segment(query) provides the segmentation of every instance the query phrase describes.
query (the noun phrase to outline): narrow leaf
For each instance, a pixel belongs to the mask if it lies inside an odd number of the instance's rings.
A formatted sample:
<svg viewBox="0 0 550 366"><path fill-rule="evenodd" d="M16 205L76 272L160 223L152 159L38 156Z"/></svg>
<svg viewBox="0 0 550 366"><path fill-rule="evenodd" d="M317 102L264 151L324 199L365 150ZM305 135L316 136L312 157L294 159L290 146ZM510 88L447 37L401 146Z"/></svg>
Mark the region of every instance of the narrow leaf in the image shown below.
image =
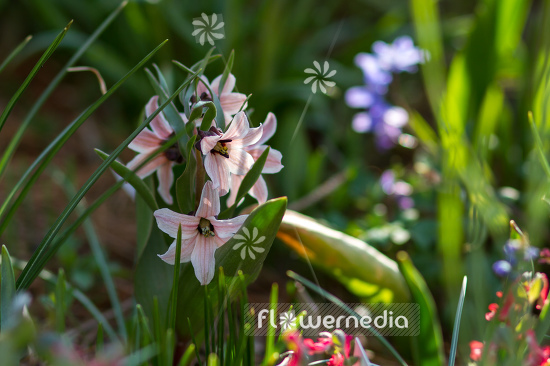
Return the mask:
<svg viewBox="0 0 550 366"><path fill-rule="evenodd" d="M0 65L0 73L4 70L7 65L18 55L32 38L32 37L33 36L29 35L12 51Z"/></svg>
<svg viewBox="0 0 550 366"><path fill-rule="evenodd" d="M6 246L2 244L2 260L0 286L0 330L5 330L9 320L12 302L15 295L15 278L10 255Z"/></svg>

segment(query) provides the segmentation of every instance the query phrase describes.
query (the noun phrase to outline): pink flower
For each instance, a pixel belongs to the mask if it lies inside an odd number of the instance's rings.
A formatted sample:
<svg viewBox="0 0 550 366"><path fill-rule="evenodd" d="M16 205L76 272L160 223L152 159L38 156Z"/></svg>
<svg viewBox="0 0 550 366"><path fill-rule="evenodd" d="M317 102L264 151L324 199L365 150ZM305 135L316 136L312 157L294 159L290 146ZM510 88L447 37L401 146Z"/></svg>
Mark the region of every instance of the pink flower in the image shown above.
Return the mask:
<svg viewBox="0 0 550 366"><path fill-rule="evenodd" d="M315 342L311 339L308 338L303 340L303 344L307 350L309 355L312 355L322 353L326 353L333 345L332 337L329 333L329 337L321 337L317 339L317 342Z"/></svg>
<svg viewBox="0 0 550 366"><path fill-rule="evenodd" d="M239 112L235 117L225 133L215 127L211 127L208 132L198 131L201 138L199 143L200 149L205 156L204 166L206 171L214 184L214 188L218 188L221 197L229 192L230 182L230 174L239 175L244 175L249 171L254 162L252 155L243 149L258 142L262 135L262 126L255 128L250 128L248 120L244 112Z"/></svg>
<svg viewBox="0 0 550 366"><path fill-rule="evenodd" d="M240 93L232 92L236 83L235 77L231 74L229 74L222 91L220 95L219 90L219 86L222 76L222 75L215 78L209 86L213 93L218 96L224 114L225 124L228 125L232 117L241 110L246 109L246 95ZM202 101L212 101L212 97L208 88L202 81L199 81L197 88L197 94ZM194 103L196 100L191 99ZM206 83L208 84L208 80L206 79Z"/></svg>
<svg viewBox="0 0 550 366"><path fill-rule="evenodd" d="M252 156L255 162L258 159L268 146L264 145L274 134L277 127L277 123L275 115L269 112L263 126L263 131L261 139L252 145L251 145L243 149ZM284 167L281 163L282 155L280 152L274 149L270 149L266 162L262 171L263 174L270 174L277 173ZM266 202L268 193L266 182L261 175L250 191L249 194L257 200L261 204ZM227 205L229 206L233 205L236 199L237 193L244 177L245 176L233 175L231 177L231 183L230 194L227 201Z"/></svg>
<svg viewBox="0 0 550 366"><path fill-rule="evenodd" d="M472 361L477 361L481 360L482 355L483 351L483 346L484 346L482 342L476 341L474 340L469 343L471 352L470 355L470 359L471 357Z"/></svg>
<svg viewBox="0 0 550 366"><path fill-rule="evenodd" d="M499 305L495 303L491 303L488 307L488 308L490 311L485 314L485 317L487 321L490 321L495 315L499 308Z"/></svg>
<svg viewBox="0 0 550 366"><path fill-rule="evenodd" d="M161 230L173 238L177 238L178 229L181 224L182 237L180 263L191 261L194 268L196 277L202 285L206 285L213 279L215 272L215 251L229 240L239 229L248 215L238 216L228 220L220 220L216 218L220 211L219 195L212 182L208 180L203 189L200 204L194 216L177 213L165 208L155 211L154 215ZM168 264L175 264L176 246L175 240L166 253L158 256Z"/></svg>
<svg viewBox="0 0 550 366"><path fill-rule="evenodd" d="M161 112L151 121L150 126L153 130L143 129L128 146L139 154L127 164L127 168L134 170L153 154L162 145L173 136L174 132ZM172 168L175 164L179 164L183 162L183 158L180 153L178 145L174 144L162 153L153 158L136 172L139 177L144 178L156 171L159 183L158 191L163 200L168 204L172 204L173 200L170 194L170 189L174 180ZM146 105L146 116L149 117L158 107L158 96L153 96Z"/></svg>

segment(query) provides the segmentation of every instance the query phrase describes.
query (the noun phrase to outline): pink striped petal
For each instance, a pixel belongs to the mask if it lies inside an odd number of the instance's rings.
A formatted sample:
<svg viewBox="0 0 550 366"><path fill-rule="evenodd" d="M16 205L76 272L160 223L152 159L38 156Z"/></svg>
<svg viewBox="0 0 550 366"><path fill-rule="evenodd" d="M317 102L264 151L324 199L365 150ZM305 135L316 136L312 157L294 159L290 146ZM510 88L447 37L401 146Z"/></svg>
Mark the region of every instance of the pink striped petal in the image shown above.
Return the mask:
<svg viewBox="0 0 550 366"><path fill-rule="evenodd" d="M180 256L180 263L185 263L191 261L191 256L195 246L196 236L187 240L182 240L182 244ZM170 245L170 246L166 253L162 254L163 255L158 255L162 260L169 264L173 265L175 264L176 250L176 240ZM200 235L197 231L195 235Z"/></svg>
<svg viewBox="0 0 550 366"><path fill-rule="evenodd" d="M228 94L223 94L220 98L220 104L224 112L233 115L237 113L242 110L245 110L247 106L247 95L240 93L232 93Z"/></svg>
<svg viewBox="0 0 550 366"><path fill-rule="evenodd" d="M150 125L156 135L160 137L161 139L165 140L169 138L173 131L167 120L165 118L163 113L161 112L151 121ZM149 101L146 107L146 116L148 117L154 113L159 107L158 102L158 96L153 96Z"/></svg>
<svg viewBox="0 0 550 366"><path fill-rule="evenodd" d="M207 218L212 217L218 215L220 212L220 203L218 191L214 187L213 183L211 181L207 181L204 186L202 191L200 203L196 213L196 217Z"/></svg>
<svg viewBox="0 0 550 366"><path fill-rule="evenodd" d="M255 146L258 146L264 144L273 136L276 131L277 127L277 121L275 115L271 112L269 112L263 124L263 131L261 139L257 142L256 142Z"/></svg>
<svg viewBox="0 0 550 366"><path fill-rule="evenodd" d="M221 94L228 94L232 92L235 86L236 82L234 75L230 73L225 83ZM220 95L219 90L219 85L221 81L223 74L217 77L212 81L211 86L213 90L215 94Z"/></svg>
<svg viewBox="0 0 550 366"><path fill-rule="evenodd" d="M229 195L227 199L226 203L228 207L232 206L235 202L237 196L238 190L241 184L244 177L243 175L231 175L230 184L230 188Z"/></svg>
<svg viewBox="0 0 550 366"><path fill-rule="evenodd" d="M191 256L191 262L194 268L195 274L201 285L207 285L213 279L215 272L215 259L214 255L217 248L217 244L215 239L211 237L208 238L202 235L198 235L197 238L194 249Z"/></svg>
<svg viewBox="0 0 550 366"><path fill-rule="evenodd" d="M271 174L279 172L284 166L281 163L282 158L282 154L277 150L271 148L265 163L262 173L266 174ZM266 145L262 145L254 148L245 148L244 150L248 152L252 156L255 161L260 157L267 147Z"/></svg>
<svg viewBox="0 0 550 366"><path fill-rule="evenodd" d="M254 161L251 155L245 151L241 149L230 149L228 152L230 158L220 158L225 159L225 163L228 168L229 172L233 174L242 175L246 174L250 169L254 163Z"/></svg>
<svg viewBox="0 0 550 366"><path fill-rule="evenodd" d="M221 138L221 136L207 136L202 138L200 143L201 151L204 155L208 154L216 145L217 143Z"/></svg>
<svg viewBox="0 0 550 366"><path fill-rule="evenodd" d="M213 187L219 189L219 195L224 196L229 190L230 177L230 173L228 165L226 160L230 160L218 154L208 153L205 157L205 169L208 175L211 179L213 183Z"/></svg>
<svg viewBox="0 0 550 366"><path fill-rule="evenodd" d="M145 152L149 152L159 147L163 142L157 135L148 129L143 129L136 137L128 146L131 149L137 152L141 153Z"/></svg>
<svg viewBox="0 0 550 366"><path fill-rule="evenodd" d="M141 178L145 178L151 174L162 165L169 161L164 154L160 154L151 160L142 167L137 170L136 174ZM151 155L149 154L143 153L138 155L132 160L127 164L127 168L134 171L139 166Z"/></svg>
<svg viewBox="0 0 550 366"><path fill-rule="evenodd" d="M198 232L198 227L200 218L195 216L180 214L165 208L154 211L154 213L159 229L174 238L176 238L179 226L181 225L182 231L182 239L189 239L194 237Z"/></svg>
<svg viewBox="0 0 550 366"><path fill-rule="evenodd" d="M267 201L268 193L267 185L263 177L260 174L260 176L252 188L249 192L250 195L257 200L259 204L263 204Z"/></svg>
<svg viewBox="0 0 550 366"><path fill-rule="evenodd" d="M171 205L173 204L173 199L170 193L170 189L172 185L174 180L174 176L172 168L174 164L171 162L167 162L160 167L157 171L157 175L159 183L158 191L163 200L168 204Z"/></svg>
<svg viewBox="0 0 550 366"><path fill-rule="evenodd" d="M240 228L245 221L249 215L242 215L231 219L225 220L218 220L214 218L209 219L211 223L214 227L214 231L217 236L226 241L234 235Z"/></svg>
<svg viewBox="0 0 550 366"><path fill-rule="evenodd" d="M250 128L248 131L247 135L240 139L233 139L230 143L232 147L236 147L240 148L245 147L256 144L262 136L263 131L263 127L261 124L259 127L255 128Z"/></svg>
<svg viewBox="0 0 550 366"><path fill-rule="evenodd" d="M249 123L247 118L244 112L238 112L233 119L226 132L222 135L221 139L226 139L235 140L240 139L244 137L248 134L249 130Z"/></svg>
<svg viewBox="0 0 550 366"><path fill-rule="evenodd" d="M206 93L209 97L210 96L210 92L208 89L206 85L211 86L210 85L207 78L203 76L201 78L202 80L199 80L196 91L197 95L197 99L199 98L202 93ZM206 82L204 83L202 82L203 79ZM215 92L214 89L213 92Z"/></svg>

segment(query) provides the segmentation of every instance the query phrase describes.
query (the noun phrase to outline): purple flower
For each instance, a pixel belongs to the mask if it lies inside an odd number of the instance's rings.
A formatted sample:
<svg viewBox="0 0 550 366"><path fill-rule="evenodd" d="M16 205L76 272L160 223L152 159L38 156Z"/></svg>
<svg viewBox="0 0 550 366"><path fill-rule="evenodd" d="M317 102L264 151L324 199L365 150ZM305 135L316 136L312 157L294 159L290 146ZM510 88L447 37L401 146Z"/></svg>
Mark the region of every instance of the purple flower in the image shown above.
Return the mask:
<svg viewBox="0 0 550 366"><path fill-rule="evenodd" d="M525 249L524 255L524 259L527 261L529 261L537 259L539 256L539 249L535 247L529 247Z"/></svg>
<svg viewBox="0 0 550 366"><path fill-rule="evenodd" d="M372 47L377 59L379 67L383 70L394 72L400 72L404 71L409 72L415 72L417 69L416 65L423 62L423 52L419 49L415 47L411 38L407 36L403 36L394 40L393 44L388 44L384 42L380 41L375 42Z"/></svg>
<svg viewBox="0 0 550 366"><path fill-rule="evenodd" d="M355 64L362 69L364 76L365 84L372 86L380 94L385 94L387 91L387 85L391 84L392 79L392 75L388 69L383 69L378 59L374 55L366 53L359 53L355 58Z"/></svg>
<svg viewBox="0 0 550 366"><path fill-rule="evenodd" d="M380 184L382 189L387 195L394 196L396 200L399 207L404 210L414 207L414 200L409 196L413 193L413 189L411 185L403 181L395 179L395 173L391 170L387 170L382 173L380 180Z"/></svg>
<svg viewBox="0 0 550 366"><path fill-rule="evenodd" d="M492 268L495 273L496 274L501 277L507 276L511 271L512 269L512 265L507 261L503 260L499 260L493 264Z"/></svg>

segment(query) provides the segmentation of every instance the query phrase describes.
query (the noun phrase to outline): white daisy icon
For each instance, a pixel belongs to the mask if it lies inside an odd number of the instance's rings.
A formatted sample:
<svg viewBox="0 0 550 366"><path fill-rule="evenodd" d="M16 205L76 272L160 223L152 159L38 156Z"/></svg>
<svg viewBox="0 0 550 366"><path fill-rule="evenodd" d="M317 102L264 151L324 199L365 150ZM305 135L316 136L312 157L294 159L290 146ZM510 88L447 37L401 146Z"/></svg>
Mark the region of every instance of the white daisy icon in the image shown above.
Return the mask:
<svg viewBox="0 0 550 366"><path fill-rule="evenodd" d="M313 62L315 68L307 68L303 71L308 74L315 74L312 76L310 76L305 79L304 84L308 84L313 81L312 86L312 92L316 93L318 87L323 93L327 94L327 87L335 87L335 82L326 79L328 79L336 74L336 70L329 70L329 64L326 60L322 69L318 61Z"/></svg>
<svg viewBox="0 0 550 366"><path fill-rule="evenodd" d="M283 332L284 331L292 327L296 321L296 317L294 311L287 311L289 312L282 313L280 316L280 324L282 328Z"/></svg>
<svg viewBox="0 0 550 366"><path fill-rule="evenodd" d="M192 36L196 37L198 43L204 46L205 40L213 46L215 40L223 39L225 37L224 30L224 23L221 14L213 14L209 17L203 12L199 18L194 18L193 22L194 30Z"/></svg>
<svg viewBox="0 0 550 366"><path fill-rule="evenodd" d="M266 237L262 236L258 237L259 232L256 227L253 228L252 233L245 227L242 227L244 235L245 236L238 234L234 236L235 239L242 240L235 244L232 249L235 250L241 250L240 255L243 260L245 260L248 254L252 260L255 260L256 258L254 251L258 253L262 253L266 250L258 245L265 241Z"/></svg>

